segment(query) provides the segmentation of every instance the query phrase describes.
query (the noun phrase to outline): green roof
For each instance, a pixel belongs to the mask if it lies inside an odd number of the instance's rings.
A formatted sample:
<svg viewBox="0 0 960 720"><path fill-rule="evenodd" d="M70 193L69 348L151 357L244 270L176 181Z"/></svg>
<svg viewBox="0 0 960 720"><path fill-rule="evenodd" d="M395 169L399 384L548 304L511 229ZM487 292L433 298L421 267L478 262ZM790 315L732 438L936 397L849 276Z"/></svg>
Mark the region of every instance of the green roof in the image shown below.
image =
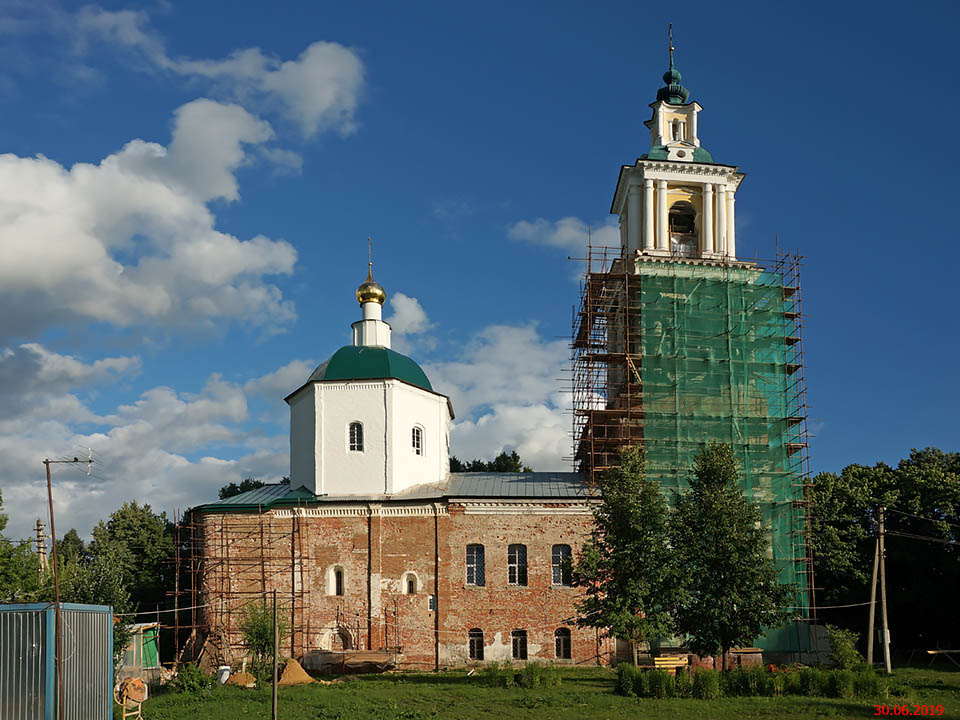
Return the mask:
<svg viewBox="0 0 960 720"><path fill-rule="evenodd" d="M668 152L666 147L662 145L652 146L649 152L642 157L642 159L657 160L668 160ZM701 163L714 163L712 156L708 151L700 147L696 147L693 151L693 161Z"/></svg>
<svg viewBox="0 0 960 720"><path fill-rule="evenodd" d="M316 368L308 380L312 382L391 378L400 380L429 391L433 392L432 385L423 371L412 359L390 349L378 346L344 346L335 352L333 356Z"/></svg>
<svg viewBox="0 0 960 720"><path fill-rule="evenodd" d="M267 509L275 506L298 505L303 502L315 500L315 496L304 485L292 490L289 484L276 483L278 484L266 484L261 487L248 491L217 501L204 504L194 509L212 511L237 511Z"/></svg>

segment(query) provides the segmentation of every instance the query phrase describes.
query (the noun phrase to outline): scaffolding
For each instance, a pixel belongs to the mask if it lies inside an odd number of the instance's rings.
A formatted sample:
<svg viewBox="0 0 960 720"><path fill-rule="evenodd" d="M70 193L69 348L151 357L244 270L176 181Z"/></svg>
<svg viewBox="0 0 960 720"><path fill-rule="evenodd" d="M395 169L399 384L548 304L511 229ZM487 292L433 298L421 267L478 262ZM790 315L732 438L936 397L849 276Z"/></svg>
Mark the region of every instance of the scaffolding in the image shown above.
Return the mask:
<svg viewBox="0 0 960 720"><path fill-rule="evenodd" d="M574 439L573 456L576 468L589 479L618 464L618 450L625 445L645 448L647 473L669 495L687 489L692 460L708 441L731 444L743 469L741 483L746 496L759 506L771 535L772 554L782 582L798 586L797 606L805 610L803 620L812 617L812 571L806 535L806 486L809 476L800 281L801 255L778 250L773 262L648 257L614 248L588 248L579 306L574 316L572 340Z"/></svg>
<svg viewBox="0 0 960 720"><path fill-rule="evenodd" d="M281 641L281 647L293 657L303 656L311 636L309 609L309 583L304 582L304 571L312 559L304 554L301 515L292 511L288 519L259 513L191 513L176 522L174 553L174 589L170 594L174 609L171 629L174 633L177 663L198 661L203 654L209 660L221 662L243 652L243 635L240 625L243 614L251 604L266 602L276 589L284 615L289 620L289 635Z"/></svg>

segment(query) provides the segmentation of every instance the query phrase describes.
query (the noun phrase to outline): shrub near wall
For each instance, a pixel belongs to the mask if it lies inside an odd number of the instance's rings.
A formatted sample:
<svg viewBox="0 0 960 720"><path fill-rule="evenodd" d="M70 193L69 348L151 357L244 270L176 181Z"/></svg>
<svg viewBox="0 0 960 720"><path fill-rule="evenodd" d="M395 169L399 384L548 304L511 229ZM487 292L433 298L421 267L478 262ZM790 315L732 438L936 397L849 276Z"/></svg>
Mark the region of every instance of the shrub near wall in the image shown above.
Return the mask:
<svg viewBox="0 0 960 720"><path fill-rule="evenodd" d="M772 671L759 667L734 669L724 673L715 670L699 669L690 674L681 672L675 677L662 670L646 670L622 662L617 667L615 690L618 694L643 698L678 698L715 699L721 697L741 697L795 695L848 699L856 698L873 700L886 698L889 694L888 681L869 669L858 671L803 668L798 671Z"/></svg>

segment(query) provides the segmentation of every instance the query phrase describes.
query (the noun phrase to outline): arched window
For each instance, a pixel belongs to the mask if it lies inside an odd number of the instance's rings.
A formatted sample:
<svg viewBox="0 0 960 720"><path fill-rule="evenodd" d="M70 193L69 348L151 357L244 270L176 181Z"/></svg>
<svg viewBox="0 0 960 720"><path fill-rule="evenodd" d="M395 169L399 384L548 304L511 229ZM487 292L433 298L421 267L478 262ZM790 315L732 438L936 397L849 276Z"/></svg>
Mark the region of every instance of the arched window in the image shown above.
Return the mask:
<svg viewBox="0 0 960 720"><path fill-rule="evenodd" d="M356 452L364 452L364 435L362 422L354 421L349 424L349 450Z"/></svg>
<svg viewBox="0 0 960 720"><path fill-rule="evenodd" d="M475 628L468 631L468 649L469 659L482 661L484 658L484 639L482 630Z"/></svg>
<svg viewBox="0 0 960 720"><path fill-rule="evenodd" d="M692 204L686 201L677 201L671 207L669 213L670 247L673 254L683 257L696 257L698 244L696 233L696 211Z"/></svg>
<svg viewBox="0 0 960 720"><path fill-rule="evenodd" d="M512 649L512 655L513 659L523 660L527 660L527 634L526 630L518 630L520 629L511 631Z"/></svg>
<svg viewBox="0 0 960 720"><path fill-rule="evenodd" d="M677 201L670 207L669 214L669 223L670 233L675 234L695 234L696 212L694 207L690 202L684 201Z"/></svg>
<svg viewBox="0 0 960 720"><path fill-rule="evenodd" d="M567 628L559 628L554 632L555 642L555 655L557 659L571 659L571 631Z"/></svg>
<svg viewBox="0 0 960 720"><path fill-rule="evenodd" d="M527 586L527 550L525 545L521 544L511 544L508 548L508 584L512 585Z"/></svg>
<svg viewBox="0 0 960 720"><path fill-rule="evenodd" d="M336 565L329 568L327 579L327 595L344 596L344 572L341 566Z"/></svg>
<svg viewBox="0 0 960 720"><path fill-rule="evenodd" d="M423 432L422 428L418 426L414 426L412 429L412 446L413 450L416 455L423 455Z"/></svg>
<svg viewBox="0 0 960 720"><path fill-rule="evenodd" d="M413 572L405 574L403 584L404 592L409 595L416 594L418 590L418 581L416 576Z"/></svg>
<svg viewBox="0 0 960 720"><path fill-rule="evenodd" d="M679 119L674 119L672 122L672 139L675 141L681 141L685 139L685 122Z"/></svg>
<svg viewBox="0 0 960 720"><path fill-rule="evenodd" d="M552 584L557 585L568 586L572 584L572 555L570 546L565 544L558 544L552 546Z"/></svg>
<svg viewBox="0 0 960 720"><path fill-rule="evenodd" d="M476 586L485 586L485 559L484 546L479 544L469 544L466 549L466 584Z"/></svg>

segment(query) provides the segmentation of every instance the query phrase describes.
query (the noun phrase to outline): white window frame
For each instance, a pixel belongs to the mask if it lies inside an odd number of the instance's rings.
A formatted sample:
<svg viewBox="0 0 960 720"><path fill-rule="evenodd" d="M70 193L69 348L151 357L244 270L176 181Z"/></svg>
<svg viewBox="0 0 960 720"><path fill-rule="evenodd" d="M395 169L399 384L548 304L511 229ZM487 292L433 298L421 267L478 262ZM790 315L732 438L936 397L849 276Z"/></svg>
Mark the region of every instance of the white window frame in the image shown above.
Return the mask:
<svg viewBox="0 0 960 720"><path fill-rule="evenodd" d="M414 425L411 430L411 434L412 448L415 455L420 456L425 456L424 437L424 428L420 425Z"/></svg>
<svg viewBox="0 0 960 720"><path fill-rule="evenodd" d="M365 449L365 435L363 422L355 420L348 423L347 432L347 448L348 452L364 453ZM354 432L355 427L359 429L359 434L358 441L355 441Z"/></svg>

